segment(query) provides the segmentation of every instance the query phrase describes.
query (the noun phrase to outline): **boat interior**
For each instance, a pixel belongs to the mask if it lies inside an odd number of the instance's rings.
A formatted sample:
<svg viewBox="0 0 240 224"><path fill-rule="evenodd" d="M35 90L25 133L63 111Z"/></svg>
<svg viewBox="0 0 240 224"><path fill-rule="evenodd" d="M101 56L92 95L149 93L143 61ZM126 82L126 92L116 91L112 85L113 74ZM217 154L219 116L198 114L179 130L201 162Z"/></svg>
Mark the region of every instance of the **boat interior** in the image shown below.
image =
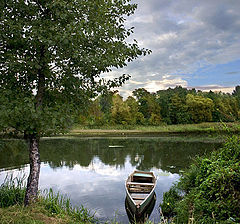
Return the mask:
<svg viewBox="0 0 240 224"><path fill-rule="evenodd" d="M134 201L136 205L140 205L145 198L147 197L154 187L155 183L155 179L152 173L144 173L134 172L133 174L129 176L127 182L126 181L127 189L131 197Z"/></svg>

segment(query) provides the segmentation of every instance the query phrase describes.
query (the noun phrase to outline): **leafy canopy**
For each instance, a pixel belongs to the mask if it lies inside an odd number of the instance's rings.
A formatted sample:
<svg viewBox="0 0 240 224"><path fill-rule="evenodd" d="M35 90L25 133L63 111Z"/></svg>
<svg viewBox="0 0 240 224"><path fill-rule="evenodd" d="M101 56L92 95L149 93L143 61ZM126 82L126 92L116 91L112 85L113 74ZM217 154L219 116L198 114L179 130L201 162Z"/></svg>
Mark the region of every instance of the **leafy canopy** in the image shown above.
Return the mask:
<svg viewBox="0 0 240 224"><path fill-rule="evenodd" d="M9 129L30 134L35 133L43 135L60 131L70 124L72 115L85 107L88 100L104 89L122 85L130 76L124 75L113 80L105 80L101 78L101 74L115 68L126 66L128 62L132 61L141 55L150 53L149 50L139 48L136 41L130 44L126 40L133 32L133 28L127 28L123 25L127 17L133 14L136 8L136 4L130 4L130 0L55 0L51 1L43 0L9 0L0 2L1 11L0 18L0 101L1 105L0 116L1 129Z"/></svg>

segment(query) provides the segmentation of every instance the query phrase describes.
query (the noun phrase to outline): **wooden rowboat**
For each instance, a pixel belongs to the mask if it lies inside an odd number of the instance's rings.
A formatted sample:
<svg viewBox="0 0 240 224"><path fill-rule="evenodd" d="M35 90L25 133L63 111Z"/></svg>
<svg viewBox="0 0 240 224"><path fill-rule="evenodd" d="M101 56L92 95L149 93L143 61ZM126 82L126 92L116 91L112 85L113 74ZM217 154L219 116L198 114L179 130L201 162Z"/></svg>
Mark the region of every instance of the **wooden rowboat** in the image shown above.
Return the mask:
<svg viewBox="0 0 240 224"><path fill-rule="evenodd" d="M153 172L138 171L134 171L133 173L129 175L127 179L125 184L126 194L126 198L130 207L132 211L132 212L136 214L136 216L141 216L141 215L148 206L152 199L153 198L157 180L153 173Z"/></svg>

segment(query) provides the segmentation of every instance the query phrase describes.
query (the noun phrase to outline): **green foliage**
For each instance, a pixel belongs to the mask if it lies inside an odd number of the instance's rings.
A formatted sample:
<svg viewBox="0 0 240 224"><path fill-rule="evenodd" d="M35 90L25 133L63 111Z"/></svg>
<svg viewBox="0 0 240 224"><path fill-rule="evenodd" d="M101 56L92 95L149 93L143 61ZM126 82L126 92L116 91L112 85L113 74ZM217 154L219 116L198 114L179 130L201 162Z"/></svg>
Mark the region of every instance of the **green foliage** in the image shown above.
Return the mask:
<svg viewBox="0 0 240 224"><path fill-rule="evenodd" d="M135 98L134 98L130 96L126 99L125 103L129 109L130 117L131 117L130 122L130 124L134 125L139 124L143 124L144 122L144 117L142 113L140 111L139 113L138 103Z"/></svg>
<svg viewBox="0 0 240 224"><path fill-rule="evenodd" d="M3 208L15 205L15 204L19 204L22 205L24 201L25 194L24 179L26 178L13 178L13 175L6 177L4 182L0 187L0 208Z"/></svg>
<svg viewBox="0 0 240 224"><path fill-rule="evenodd" d="M152 125L160 125L161 123L161 119L160 114L151 113L151 117L149 119L149 124Z"/></svg>
<svg viewBox="0 0 240 224"><path fill-rule="evenodd" d="M133 91L133 97L129 96L125 101L116 91L114 92L108 91L101 95L94 101L92 103L96 108L98 110L91 112L86 116L90 118L88 123L83 123L86 125L116 124L129 125L151 125L172 124L187 124L207 122L234 122L240 119L240 106L238 103L238 99L235 91L233 95L220 93L215 93L211 91L208 93L198 92L194 89L190 90L178 86L173 89L161 90L156 93L149 93L145 88L140 88ZM96 117L96 112L97 111L100 116Z"/></svg>
<svg viewBox="0 0 240 224"><path fill-rule="evenodd" d="M233 95L236 96L240 96L240 86L238 86L240 85L236 86L233 92Z"/></svg>
<svg viewBox="0 0 240 224"><path fill-rule="evenodd" d="M240 197L240 189L239 185L240 181L240 141L239 137L233 136L226 142L223 148L218 151L213 152L210 157L197 158L195 162L188 171L185 172L181 178L177 186L177 190L184 192L184 198L175 202L174 208L168 210L163 207L165 212L168 214L176 214L175 219L180 223L187 223L191 217L196 223L214 223L218 222L225 223L231 223L231 221L238 223L240 222L240 203L239 205ZM175 195L171 196L170 192L164 196L164 201L162 205L165 205L170 200L176 199Z"/></svg>
<svg viewBox="0 0 240 224"><path fill-rule="evenodd" d="M23 1L8 0L2 3L0 19L0 50L1 54L0 59L0 130L14 131L28 135L35 135L39 136L60 133L72 124L80 111L84 113L90 102L89 99L96 97L99 92L105 91L111 88L120 86L130 77L126 74L112 80L105 80L99 76L104 72L108 72L113 68L125 67L127 63L142 55L149 54L149 50L139 48L136 41L130 43L125 41L133 32L133 28L125 27L126 18L134 13L137 6L129 0L123 1L94 0L86 1L65 0L53 1Z"/></svg>
<svg viewBox="0 0 240 224"><path fill-rule="evenodd" d="M207 122L212 121L212 115L213 107L214 105L212 100L208 98L206 98L200 95L195 96L191 94L188 94L186 98L186 104L188 108L188 110L191 116L191 118L194 123Z"/></svg>
<svg viewBox="0 0 240 224"><path fill-rule="evenodd" d="M154 94L149 93L148 91L143 88L140 88L133 91L133 96L135 96L137 100L138 106L138 112L142 114L144 118L143 120L137 123L140 124L145 124L154 125L158 125L160 124L162 119L160 114L161 108L157 101L156 95Z"/></svg>
<svg viewBox="0 0 240 224"><path fill-rule="evenodd" d="M228 95L217 95L213 97L214 106L213 117L214 122L215 121L219 121L230 122L238 120L239 118L240 104L238 104L237 99L238 98Z"/></svg>
<svg viewBox="0 0 240 224"><path fill-rule="evenodd" d="M165 216L163 217L168 217L168 218L176 215L175 209L176 203L182 199L182 197L180 196L178 191L174 185L169 191L164 193L163 197L164 199L162 203L160 204L162 213Z"/></svg>
<svg viewBox="0 0 240 224"><path fill-rule="evenodd" d="M123 101L122 97L118 94L114 94L113 98L112 99L112 104L111 115L113 124L130 124L131 122L131 118L130 109L127 104Z"/></svg>
<svg viewBox="0 0 240 224"><path fill-rule="evenodd" d="M88 122L91 126L91 124L98 125L103 125L105 122L104 115L102 111L101 110L100 104L99 103L99 99L97 99L91 103L89 107L87 118L88 120Z"/></svg>
<svg viewBox="0 0 240 224"><path fill-rule="evenodd" d="M188 111L188 107L186 104L186 97L181 98L178 93L176 93L170 98L169 109L169 115L172 124L183 124L190 123L192 122L191 118L191 114Z"/></svg>

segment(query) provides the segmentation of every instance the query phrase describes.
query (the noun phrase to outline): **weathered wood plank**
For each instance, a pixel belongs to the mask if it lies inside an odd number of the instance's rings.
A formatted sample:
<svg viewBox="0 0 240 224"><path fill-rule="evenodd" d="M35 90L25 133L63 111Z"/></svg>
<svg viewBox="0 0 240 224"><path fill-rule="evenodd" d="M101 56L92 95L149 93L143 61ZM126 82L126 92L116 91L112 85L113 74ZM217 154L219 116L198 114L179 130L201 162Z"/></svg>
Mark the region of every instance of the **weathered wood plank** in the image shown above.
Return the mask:
<svg viewBox="0 0 240 224"><path fill-rule="evenodd" d="M141 197L143 198L137 197L131 197L135 200L144 200L146 198Z"/></svg>
<svg viewBox="0 0 240 224"><path fill-rule="evenodd" d="M133 182L127 182L127 185L141 185L150 186L154 186L154 183L147 183Z"/></svg>
<svg viewBox="0 0 240 224"><path fill-rule="evenodd" d="M152 191L148 189L138 189L134 188L136 189L130 189L129 192L132 193L148 193Z"/></svg>

